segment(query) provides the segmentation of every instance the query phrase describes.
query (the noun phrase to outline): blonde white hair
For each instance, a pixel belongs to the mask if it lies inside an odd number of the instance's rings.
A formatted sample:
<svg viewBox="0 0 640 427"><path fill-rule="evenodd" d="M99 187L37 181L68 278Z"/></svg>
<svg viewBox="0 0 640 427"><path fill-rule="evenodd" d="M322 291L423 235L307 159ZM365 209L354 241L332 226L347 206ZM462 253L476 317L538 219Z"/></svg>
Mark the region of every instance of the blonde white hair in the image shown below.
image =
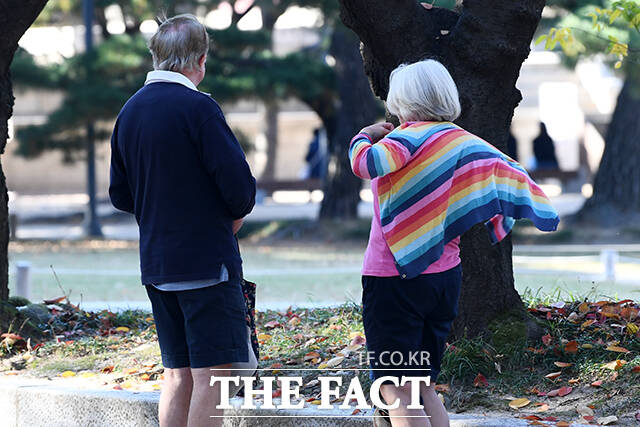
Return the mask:
<svg viewBox="0 0 640 427"><path fill-rule="evenodd" d="M178 72L185 71L196 71L199 67L199 61L202 56L207 54L209 47L209 37L205 28L194 15L187 14L175 16L164 21L150 40L149 47L152 54L154 69Z"/></svg>
<svg viewBox="0 0 640 427"><path fill-rule="evenodd" d="M397 116L402 122L413 121L452 121L459 117L461 109L457 87L449 72L440 62L430 59L410 64L402 64L392 72L390 78L390 85L386 103L388 111Z"/></svg>

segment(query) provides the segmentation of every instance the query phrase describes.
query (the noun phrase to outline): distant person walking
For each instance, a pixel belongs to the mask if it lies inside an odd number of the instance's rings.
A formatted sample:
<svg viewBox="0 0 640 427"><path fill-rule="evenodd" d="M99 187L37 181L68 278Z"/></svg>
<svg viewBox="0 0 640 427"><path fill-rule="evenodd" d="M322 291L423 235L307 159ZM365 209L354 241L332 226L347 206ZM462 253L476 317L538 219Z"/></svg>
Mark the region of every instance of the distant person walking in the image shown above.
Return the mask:
<svg viewBox="0 0 640 427"><path fill-rule="evenodd" d="M533 149L536 162L535 169L558 169L558 163L556 155L554 142L547 132L546 125L542 122L540 122L540 128L538 136L533 141Z"/></svg>
<svg viewBox="0 0 640 427"><path fill-rule="evenodd" d="M448 415L434 388L438 376L448 334L457 313L462 274L459 255L459 236L479 222L485 223L494 244L510 233L515 218L529 217L537 228L548 231L557 229L558 217L547 198L522 167L488 143L452 123L461 111L456 85L445 67L437 61L427 60L398 68L391 74L387 105L388 110L400 119L401 125L396 128L390 123L380 123L365 127L351 142L349 154L354 173L361 178L370 179L374 198L374 214L363 266L363 321L373 378L389 377L395 379L381 386L381 392L388 405L398 401L400 406L389 411L392 425L445 427L449 425ZM401 378L430 376L431 385L421 384L419 388L425 410L410 408L412 387ZM381 426L390 423L378 409L374 421Z"/></svg>
<svg viewBox="0 0 640 427"><path fill-rule="evenodd" d="M159 410L160 426L221 426L221 412L215 407L220 401L219 387L210 387L211 368L222 369L216 374L227 377L232 363L249 361L249 352L245 317L246 307L240 284L242 265L235 234L242 225L242 218L251 212L255 202L256 184L239 144L226 122L220 107L209 95L198 91L195 87L204 79L209 40L205 27L192 15L179 15L162 22L149 44L155 70L148 73L145 85L125 104L118 117L112 134L111 181L109 191L112 203L117 208L134 214L139 225L142 280L151 301L165 372Z"/></svg>
<svg viewBox="0 0 640 427"><path fill-rule="evenodd" d="M327 165L327 152L324 132L322 128L316 128L313 132L313 137L309 145L305 160L307 163L307 169L306 178L320 179L325 177Z"/></svg>

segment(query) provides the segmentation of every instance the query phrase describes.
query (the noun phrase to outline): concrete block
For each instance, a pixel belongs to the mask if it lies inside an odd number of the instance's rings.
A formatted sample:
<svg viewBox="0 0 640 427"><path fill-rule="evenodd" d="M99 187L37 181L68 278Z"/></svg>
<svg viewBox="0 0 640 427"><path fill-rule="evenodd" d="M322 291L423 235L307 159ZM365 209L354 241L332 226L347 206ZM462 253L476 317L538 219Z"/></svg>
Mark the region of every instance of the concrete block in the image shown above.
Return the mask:
<svg viewBox="0 0 640 427"><path fill-rule="evenodd" d="M117 426L128 427L153 427L158 425L157 408L160 393L138 393L122 391L85 391L53 386L28 386L19 388L17 394L17 420L16 427L84 427L88 426L97 427Z"/></svg>
<svg viewBox="0 0 640 427"><path fill-rule="evenodd" d="M0 383L0 414L1 420L0 425L8 427L16 427L17 413L17 386L13 384L8 384Z"/></svg>

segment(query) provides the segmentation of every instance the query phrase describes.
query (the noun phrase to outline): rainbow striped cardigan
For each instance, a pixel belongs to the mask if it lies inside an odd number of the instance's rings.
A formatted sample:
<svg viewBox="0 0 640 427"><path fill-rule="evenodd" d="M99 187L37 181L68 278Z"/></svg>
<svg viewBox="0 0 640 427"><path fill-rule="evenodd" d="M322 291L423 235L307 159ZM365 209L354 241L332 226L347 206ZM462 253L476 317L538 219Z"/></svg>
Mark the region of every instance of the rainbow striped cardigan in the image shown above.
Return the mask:
<svg viewBox="0 0 640 427"><path fill-rule="evenodd" d="M445 244L468 230L477 223L484 222L494 244L502 240L511 230L516 219L529 218L537 228L543 231L555 231L560 220L546 195L519 164L482 139L449 122L409 122L398 127L377 143L372 144L369 136L363 133L356 135L351 142L349 153L353 172L363 179L378 179L378 196L382 232L396 262L396 266L402 278L412 278L419 275L442 255Z"/></svg>

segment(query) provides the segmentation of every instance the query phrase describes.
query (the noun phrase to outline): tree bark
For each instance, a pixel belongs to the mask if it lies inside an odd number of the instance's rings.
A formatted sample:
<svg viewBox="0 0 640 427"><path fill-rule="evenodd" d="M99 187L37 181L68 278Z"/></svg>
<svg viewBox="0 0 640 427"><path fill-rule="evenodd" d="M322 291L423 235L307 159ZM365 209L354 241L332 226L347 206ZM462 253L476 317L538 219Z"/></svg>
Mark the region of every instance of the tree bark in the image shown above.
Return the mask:
<svg viewBox="0 0 640 427"><path fill-rule="evenodd" d="M577 221L602 226L613 226L636 223L640 218L640 155L640 122L637 115L640 110L640 66L629 65L630 69L617 101L616 107L606 134L605 147L599 168L594 180L592 196L576 216Z"/></svg>
<svg viewBox="0 0 640 427"><path fill-rule="evenodd" d="M320 211L320 219L357 219L362 181L352 173L348 155L348 151L351 138L363 127L371 123L382 115L381 107L373 95L367 78L363 71L363 63L359 48L359 42L356 36L342 25L338 23L332 36L330 53L336 60L336 74L339 103L333 129L326 129L329 142L330 164L324 187L324 197Z"/></svg>
<svg viewBox="0 0 640 427"><path fill-rule="evenodd" d="M265 110L264 117L264 129L267 148L266 153L267 159L264 171L261 176L261 179L274 179L275 177L277 159L278 139L278 121L279 107L276 99L265 100L264 105Z"/></svg>
<svg viewBox="0 0 640 427"><path fill-rule="evenodd" d="M27 29L35 20L46 4L46 0L0 0L0 52L0 154L4 154L8 136L8 121L12 114L14 102L9 68L18 45L18 41ZM5 176L0 161L0 301L6 300L9 294L8 281L8 250L9 234L8 211L8 192Z"/></svg>
<svg viewBox="0 0 640 427"><path fill-rule="evenodd" d="M278 117L279 109L277 101L274 94L267 94L268 98L264 100L265 114L264 130L267 146L267 150L266 154L267 158L265 168L260 179L266 179L271 180L275 178L278 146ZM264 30L269 32L271 39L271 49L274 50L274 44L273 35L275 24L278 18L284 11L278 5L271 3L267 3L261 9Z"/></svg>
<svg viewBox="0 0 640 427"><path fill-rule="evenodd" d="M390 72L400 64L432 57L443 63L451 73L458 87L463 113L456 123L505 151L508 133L514 109L522 98L515 86L522 63L528 55L530 43L541 16L545 0L466 0L457 12L438 8L427 10L414 0L373 1L367 0L340 0L342 21L357 33L364 45L363 51L365 70L371 81L374 92L382 99L386 99ZM493 247L481 224L462 236L461 249L463 280L458 317L454 323L453 337L483 335L492 321L509 312L527 319L521 299L514 287L510 238Z"/></svg>

